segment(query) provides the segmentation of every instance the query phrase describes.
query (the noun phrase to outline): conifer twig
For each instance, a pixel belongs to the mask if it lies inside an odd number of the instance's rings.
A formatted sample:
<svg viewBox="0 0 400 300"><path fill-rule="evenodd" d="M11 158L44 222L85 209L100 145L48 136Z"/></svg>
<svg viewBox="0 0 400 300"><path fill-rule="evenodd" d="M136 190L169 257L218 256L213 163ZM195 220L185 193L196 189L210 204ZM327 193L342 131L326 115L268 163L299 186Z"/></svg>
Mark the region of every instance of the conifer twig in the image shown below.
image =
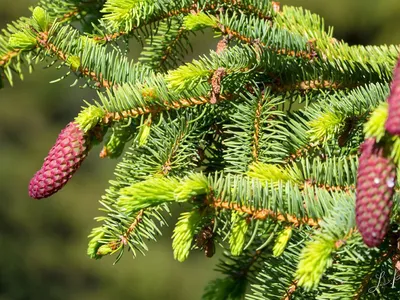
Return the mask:
<svg viewBox="0 0 400 300"><path fill-rule="evenodd" d="M294 294L297 289L297 286L298 280L294 280L287 290L286 289L286 293L284 297L284 298L281 299L283 300L290 300L292 299L292 295Z"/></svg>
<svg viewBox="0 0 400 300"><path fill-rule="evenodd" d="M22 50L20 49L16 49L12 50L7 53L0 58L0 67L4 66L5 65L13 58L17 56L21 53Z"/></svg>
<svg viewBox="0 0 400 300"><path fill-rule="evenodd" d="M258 161L259 144L260 126L260 122L262 106L262 99L264 98L262 98L258 100L258 102L255 114L254 125L254 129L253 140L252 149L253 161L256 162Z"/></svg>
<svg viewBox="0 0 400 300"><path fill-rule="evenodd" d="M289 222L295 226L299 226L304 224L315 227L318 226L319 220L315 220L311 218L298 219L297 217L289 215L284 215L280 214L268 209L262 209L256 210L253 208L243 205L241 206L236 203L225 201L218 199L212 201L211 205L217 208L221 208L226 209L233 210L251 215L253 219L262 220L269 218L275 219L275 220L283 222Z"/></svg>
<svg viewBox="0 0 400 300"><path fill-rule="evenodd" d="M46 49L50 52L54 54L61 60L65 62L66 62L68 58L68 54L64 53L53 44L48 41L48 33L46 32L39 32L38 35L37 39L40 44ZM97 83L97 86L100 87L108 88L112 86L112 83L108 80L103 78L103 76L101 73L97 74L95 72L91 71L87 68L84 68L80 66L79 68L79 72L83 75L90 78Z"/></svg>
<svg viewBox="0 0 400 300"><path fill-rule="evenodd" d="M185 28L181 27L178 31L177 35L175 37L170 43L167 47L164 52L164 54L161 58L160 65L161 68L164 65L169 57L173 52L172 53L173 48L178 42L184 34L186 32Z"/></svg>
<svg viewBox="0 0 400 300"><path fill-rule="evenodd" d="M165 19L169 18L183 14L188 14L194 11L198 11L198 1L194 0L192 4L187 7L183 7L179 9L172 10L166 13L156 16L151 19L147 21L146 25L148 25L159 22ZM272 17L266 15L255 7L250 5L243 5L240 1L234 0L223 0L221 1L227 4L233 4L250 13L256 15L260 18L266 20L272 21ZM103 36L94 36L93 39L97 41L101 41L110 42L122 36L132 34L136 30L144 26L142 24L137 26L133 26L129 32L124 31L120 31L112 33L109 33ZM207 11L211 12L216 10L217 7L216 4L206 4L202 9L202 11Z"/></svg>
<svg viewBox="0 0 400 300"><path fill-rule="evenodd" d="M157 113L164 110L174 109L178 109L184 107L188 107L196 105L200 105L210 103L210 97L199 97L197 98L183 99L176 101L171 104L167 102L164 103L165 107L157 106L151 106L143 108L139 107L127 111L115 112L106 112L106 113L103 119L103 123L107 124L113 121L118 121L124 118L131 117L137 117L135 116L151 113ZM220 100L230 100L232 97L232 95L229 94L225 95L220 95Z"/></svg>

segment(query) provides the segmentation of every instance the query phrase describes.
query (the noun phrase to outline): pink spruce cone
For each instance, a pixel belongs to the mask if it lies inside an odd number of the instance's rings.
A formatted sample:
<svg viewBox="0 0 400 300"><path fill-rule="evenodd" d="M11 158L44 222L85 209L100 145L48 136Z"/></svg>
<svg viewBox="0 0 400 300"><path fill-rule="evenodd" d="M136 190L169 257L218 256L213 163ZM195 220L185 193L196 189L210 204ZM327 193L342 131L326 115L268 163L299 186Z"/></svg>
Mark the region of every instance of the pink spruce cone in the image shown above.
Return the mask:
<svg viewBox="0 0 400 300"><path fill-rule="evenodd" d="M389 228L391 208L393 204L392 199L396 178L395 164L390 159L385 157L383 152L383 148L378 146L373 138L369 138L361 146L361 155L359 160L359 164L357 177L356 196L356 222L359 230L366 245L370 247L375 247L380 245L384 238Z"/></svg>
<svg viewBox="0 0 400 300"><path fill-rule="evenodd" d="M52 147L44 161L42 168L37 172L31 180L29 186L29 196L36 199L47 198L62 188L68 181L79 167L86 156L89 148L84 131L78 127L77 123L71 122L61 131L54 146Z"/></svg>
<svg viewBox="0 0 400 300"><path fill-rule="evenodd" d="M395 68L389 96L388 99L389 110L388 113L388 117L385 124L385 128L390 134L395 135L400 135L400 59L399 59Z"/></svg>

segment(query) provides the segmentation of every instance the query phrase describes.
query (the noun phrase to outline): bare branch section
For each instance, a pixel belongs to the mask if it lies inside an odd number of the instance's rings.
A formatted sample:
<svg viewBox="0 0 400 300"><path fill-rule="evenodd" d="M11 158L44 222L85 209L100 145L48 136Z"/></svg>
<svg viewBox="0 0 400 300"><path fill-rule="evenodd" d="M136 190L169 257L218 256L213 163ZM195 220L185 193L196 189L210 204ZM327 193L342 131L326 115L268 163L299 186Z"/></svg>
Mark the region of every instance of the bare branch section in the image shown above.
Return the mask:
<svg viewBox="0 0 400 300"><path fill-rule="evenodd" d="M221 24L220 23L218 27L222 34L227 35L227 36L236 38L238 40L248 44L257 44L263 48L267 46L263 43L259 42L259 41L241 34L241 33L233 30L227 26ZM284 49L275 49L271 47L267 47L278 54L296 57L300 57L304 59L311 60L315 58L315 51L309 51L311 52L305 51L296 51Z"/></svg>
<svg viewBox="0 0 400 300"><path fill-rule="evenodd" d="M294 293L297 289L298 280L293 281L292 283L287 290L285 296L281 299L284 300L291 300Z"/></svg>
<svg viewBox="0 0 400 300"><path fill-rule="evenodd" d="M171 103L165 102L163 107L159 106L151 106L143 108L138 107L130 110L119 112L107 112L103 119L103 123L107 124L113 121L118 121L130 117L137 117L135 116L151 113L157 113L164 110L176 109L209 103L211 101L209 97L199 97L197 98L183 99ZM231 100L234 96L230 94L225 95L221 95L219 100Z"/></svg>
<svg viewBox="0 0 400 300"><path fill-rule="evenodd" d="M318 80L308 80L306 81L301 81L297 83L293 84L288 84L282 85L278 83L279 84L270 84L270 86L274 91L281 92L285 92L291 90L307 91L319 89L333 89L335 90L349 88L354 88L358 86L359 85L353 84L347 84L326 80L322 81Z"/></svg>
<svg viewBox="0 0 400 300"><path fill-rule="evenodd" d="M261 128L260 127L262 108L262 104L263 98L259 99L258 98L257 110L256 108L254 123L254 131L253 138L252 151L253 161L256 162L258 161L259 151L259 140Z"/></svg>
<svg viewBox="0 0 400 300"><path fill-rule="evenodd" d="M15 49L17 50L13 50L4 55L0 58L0 67L1 67L5 65L13 58L17 56L21 53L22 50L20 49Z"/></svg>
<svg viewBox="0 0 400 300"><path fill-rule="evenodd" d="M75 9L68 13L65 13L60 20L60 22L63 22L71 19L77 16L80 12L78 8L75 8Z"/></svg>
<svg viewBox="0 0 400 300"><path fill-rule="evenodd" d="M233 210L251 215L253 219L262 220L269 218L271 218L278 221L290 223L297 227L301 225L307 225L315 227L319 225L320 220L316 220L311 218L298 219L297 217L289 215L285 215L277 213L271 210L265 209L261 209L257 210L251 207L247 206L239 205L236 203L229 202L227 201L223 201L219 199L215 199L211 204L215 207L224 209Z"/></svg>

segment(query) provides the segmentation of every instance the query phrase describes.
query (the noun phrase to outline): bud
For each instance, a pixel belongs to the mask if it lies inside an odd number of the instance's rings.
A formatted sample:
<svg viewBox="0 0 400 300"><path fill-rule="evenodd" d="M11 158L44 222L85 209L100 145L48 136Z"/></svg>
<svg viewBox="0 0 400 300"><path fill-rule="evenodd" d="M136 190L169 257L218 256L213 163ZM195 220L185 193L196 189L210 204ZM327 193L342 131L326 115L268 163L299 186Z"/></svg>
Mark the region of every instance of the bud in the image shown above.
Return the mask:
<svg viewBox="0 0 400 300"><path fill-rule="evenodd" d="M211 85L212 89L210 99L210 103L212 104L216 104L218 101L220 96L221 90L221 82L224 76L226 76L226 72L224 68L220 67L214 73L211 79Z"/></svg>
<svg viewBox="0 0 400 300"><path fill-rule="evenodd" d="M282 230L277 236L275 244L273 248L273 255L274 257L278 257L282 255L292 235L292 228L289 226Z"/></svg>
<svg viewBox="0 0 400 300"><path fill-rule="evenodd" d="M43 8L39 7L35 7L33 11L33 18L39 27L40 30L44 32L48 31L50 24L50 20L49 16L45 10Z"/></svg>
<svg viewBox="0 0 400 300"><path fill-rule="evenodd" d="M400 135L400 58L395 68L389 96L387 100L388 100L389 108L388 113L388 117L386 121L385 127L388 132L393 135Z"/></svg>
<svg viewBox="0 0 400 300"><path fill-rule="evenodd" d="M134 133L134 127L121 124L117 124L112 127L112 134L108 137L102 150L100 154L101 158L109 157L110 158L118 158L122 153L124 149L126 143L130 140Z"/></svg>
<svg viewBox="0 0 400 300"><path fill-rule="evenodd" d="M79 56L75 56L71 55L73 56L68 56L66 61L69 66L74 72L78 70L81 65L80 57Z"/></svg>
<svg viewBox="0 0 400 300"><path fill-rule="evenodd" d="M356 198L356 220L358 228L366 245L370 247L375 247L380 245L386 235L389 226L391 209L393 204L392 199L396 178L395 166L391 159L384 156L384 149L376 144L375 139L369 138L361 146L361 155L359 160L359 164L357 177Z"/></svg>
<svg viewBox="0 0 400 300"><path fill-rule="evenodd" d="M96 255L100 257L103 256L107 255L113 252L113 248L110 245L106 244L101 246L100 246L97 251Z"/></svg>
<svg viewBox="0 0 400 300"><path fill-rule="evenodd" d="M104 232L101 226L96 228L94 228L89 236L91 239L89 242L88 246L87 253L90 258L98 259L99 257L97 254L98 249L103 245L100 242L100 241L104 236Z"/></svg>
<svg viewBox="0 0 400 300"><path fill-rule="evenodd" d="M29 50L35 48L37 44L37 40L27 32L22 31L12 34L9 39L8 44L11 48L16 49Z"/></svg>
<svg viewBox="0 0 400 300"><path fill-rule="evenodd" d="M42 167L34 176L31 180L29 186L29 193L30 197L37 199L45 198L50 196L62 188L68 181L79 167L84 159L87 155L89 148L88 141L84 132L76 123L70 122L61 132L58 137L55 144L50 150L48 155L45 159Z"/></svg>

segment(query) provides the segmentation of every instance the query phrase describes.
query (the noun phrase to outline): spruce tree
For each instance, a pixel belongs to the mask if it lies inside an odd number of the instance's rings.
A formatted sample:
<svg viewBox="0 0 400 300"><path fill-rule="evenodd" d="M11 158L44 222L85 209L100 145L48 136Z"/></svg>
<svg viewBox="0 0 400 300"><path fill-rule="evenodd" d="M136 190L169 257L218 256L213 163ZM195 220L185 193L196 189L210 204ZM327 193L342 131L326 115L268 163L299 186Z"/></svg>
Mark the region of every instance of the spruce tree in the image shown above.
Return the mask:
<svg viewBox="0 0 400 300"><path fill-rule="evenodd" d="M29 184L29 196L38 199L45 198L60 190L73 175L90 152L99 152L101 158L121 158L100 201L102 215L89 235L88 256L95 259L112 254L117 262L128 249L133 256L148 250L146 241L155 240L161 234L160 227L168 222L171 207L179 203L184 210L174 227L172 250L174 258L183 262L194 249L200 249L209 258L217 251L225 252L217 267L223 275L205 287L203 299L398 299L400 266L399 205L397 166L400 161L400 65L395 66L400 48L396 46L351 46L334 38L332 28L326 29L320 17L298 7L287 7L268 0L86 0L42 0L32 10L32 18L22 18L8 25L0 36L0 85L12 85L15 77L21 77L40 60L59 62L77 81L97 90L97 99L86 103L77 116L60 134L41 167ZM212 29L219 40L217 48L189 63L183 62L190 49L190 36L205 29ZM128 59L126 51L132 37L143 43L143 50L136 61Z"/></svg>

